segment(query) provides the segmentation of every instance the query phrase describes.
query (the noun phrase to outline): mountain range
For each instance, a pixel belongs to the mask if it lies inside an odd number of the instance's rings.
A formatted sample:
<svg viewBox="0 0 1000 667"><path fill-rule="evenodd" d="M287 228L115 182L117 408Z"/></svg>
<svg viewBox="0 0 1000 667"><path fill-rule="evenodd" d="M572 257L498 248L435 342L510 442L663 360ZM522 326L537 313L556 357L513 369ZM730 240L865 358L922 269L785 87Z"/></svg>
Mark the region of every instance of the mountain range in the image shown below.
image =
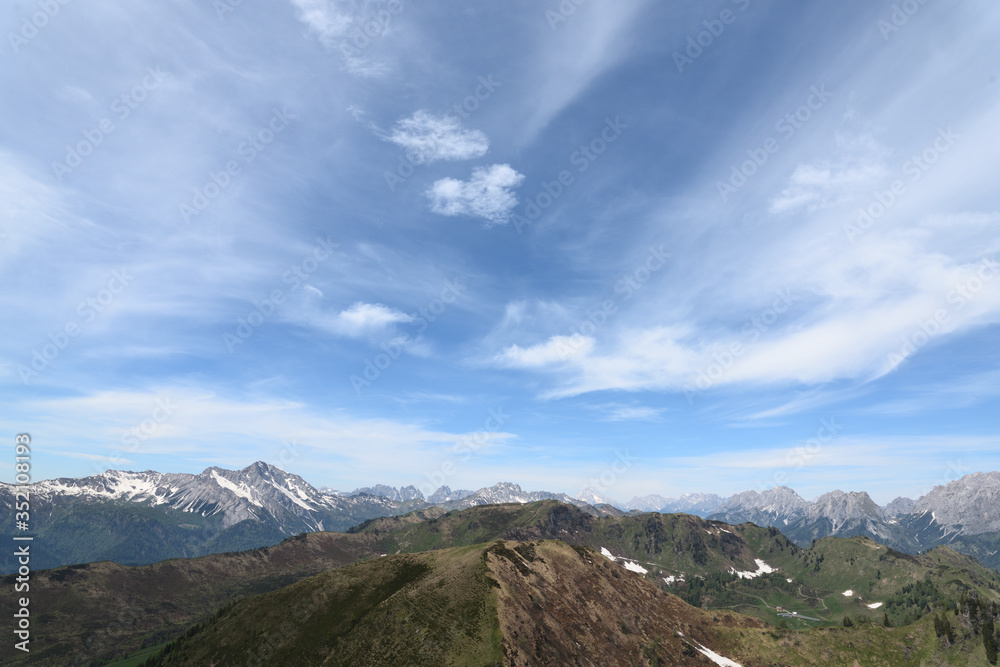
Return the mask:
<svg viewBox="0 0 1000 667"><path fill-rule="evenodd" d="M379 484L347 493L317 489L298 476L260 461L238 471L212 467L199 474L112 471L80 479L63 478L31 484L33 531L48 544L35 566L45 568L106 559L125 564L142 564L175 557L186 557L273 545L293 534L328 530L343 531L368 519L398 515L434 506L453 511L483 505L554 500L579 507L596 516L620 516L626 513L687 513L736 525L747 522L776 528L801 547L823 537L866 536L906 553L915 553L946 544L996 569L1000 566L1000 473L975 473L936 488L918 500L898 498L882 508L865 492L833 491L809 502L787 487L742 492L725 499L713 494L686 494L674 500L657 495L635 498L620 509L591 488L574 497L546 491L526 491L516 484L504 482L472 492L442 487L426 498L415 486L399 488ZM14 502L12 485L0 484L0 504L12 517ZM13 558L5 556L3 573L13 571Z"/></svg>
<svg viewBox="0 0 1000 667"><path fill-rule="evenodd" d="M401 489L380 485L347 493L320 491L300 477L261 461L237 471L211 467L199 474L113 471L83 478L64 478L28 484L32 510L32 532L47 545L33 560L34 567L49 568L76 563L109 560L128 565L147 564L170 558L188 557L274 545L289 536L305 532L344 531L370 518L396 515L437 505L449 510L499 503L527 503L542 500L556 500L580 506L595 514L623 514L611 507L596 508L562 493L528 492L516 484L502 483L473 492L440 488L426 500L413 486ZM0 505L13 523L14 485L0 484ZM11 554L4 554L2 573L15 571L18 566Z"/></svg>
<svg viewBox="0 0 1000 667"><path fill-rule="evenodd" d="M970 474L933 489L917 501L899 497L885 507L880 506L865 492L832 491L811 502L803 499L792 489L780 486L762 492L748 491L732 496L708 516L713 519L735 524L746 522L777 527L793 541L800 545L808 544L814 539L830 536L846 537L865 535L906 553L916 553L941 545L949 545L957 550L974 556L995 569L1000 567L1000 472Z"/></svg>

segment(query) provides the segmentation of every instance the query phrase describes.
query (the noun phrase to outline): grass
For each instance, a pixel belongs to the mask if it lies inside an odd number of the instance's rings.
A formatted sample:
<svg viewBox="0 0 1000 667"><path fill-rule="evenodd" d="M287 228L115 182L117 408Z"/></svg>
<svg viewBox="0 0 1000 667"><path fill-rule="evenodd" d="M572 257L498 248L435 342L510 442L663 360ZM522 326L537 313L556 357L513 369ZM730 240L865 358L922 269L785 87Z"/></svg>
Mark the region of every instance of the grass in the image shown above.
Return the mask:
<svg viewBox="0 0 1000 667"><path fill-rule="evenodd" d="M343 664L447 664L481 666L501 659L495 633L495 605L491 600L493 587L487 579L481 548L467 547L450 550L379 558L306 579L284 589L244 600L185 638L168 646L153 664L242 664L259 656L267 664L319 665L331 653ZM385 628L395 628L400 631L387 633Z"/></svg>
<svg viewBox="0 0 1000 667"><path fill-rule="evenodd" d="M149 658L164 648L170 642L166 642L159 645L143 649L132 655L117 661L108 664L104 667L139 667L145 663Z"/></svg>

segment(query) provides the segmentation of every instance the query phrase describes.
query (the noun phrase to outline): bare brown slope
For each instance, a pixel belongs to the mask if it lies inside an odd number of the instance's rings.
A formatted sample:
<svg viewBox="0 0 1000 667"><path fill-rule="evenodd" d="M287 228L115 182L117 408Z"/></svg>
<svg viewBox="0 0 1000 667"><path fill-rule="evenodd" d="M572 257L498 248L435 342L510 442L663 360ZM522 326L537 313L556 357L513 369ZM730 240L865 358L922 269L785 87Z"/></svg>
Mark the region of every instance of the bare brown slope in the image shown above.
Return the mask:
<svg viewBox="0 0 1000 667"><path fill-rule="evenodd" d="M292 538L274 547L188 559L170 560L146 566L126 567L107 561L33 573L30 583L33 639L31 656L13 650L8 643L1 651L2 661L21 659L36 665L80 665L94 659L105 659L133 652L140 647L159 644L207 617L233 599L274 590L329 569L340 567L377 553L373 536L332 533L319 533ZM4 589L14 596L13 575L4 578Z"/></svg>
<svg viewBox="0 0 1000 667"><path fill-rule="evenodd" d="M533 665L629 666L634 665L710 665L697 648L717 645L718 628L764 628L762 621L728 612L708 612L690 606L675 596L662 592L639 575L621 567L589 548L569 546L556 540L531 543L499 542L487 549L487 564L499 583L498 614L503 642L504 664L519 667Z"/></svg>

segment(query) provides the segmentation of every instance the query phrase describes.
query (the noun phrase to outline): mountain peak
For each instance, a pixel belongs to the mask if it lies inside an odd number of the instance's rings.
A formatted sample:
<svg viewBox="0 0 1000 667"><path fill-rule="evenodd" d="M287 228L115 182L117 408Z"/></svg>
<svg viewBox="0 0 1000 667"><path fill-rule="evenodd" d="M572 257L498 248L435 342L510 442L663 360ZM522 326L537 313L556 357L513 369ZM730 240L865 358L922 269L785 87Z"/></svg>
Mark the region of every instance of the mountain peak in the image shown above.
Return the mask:
<svg viewBox="0 0 1000 667"><path fill-rule="evenodd" d="M936 486L927 494L918 500L912 511L913 514L930 514L934 522L943 527L949 532L961 531L966 534L973 535L987 532L1000 531L1000 514L995 509L1000 506L1000 472L971 473L941 486Z"/></svg>

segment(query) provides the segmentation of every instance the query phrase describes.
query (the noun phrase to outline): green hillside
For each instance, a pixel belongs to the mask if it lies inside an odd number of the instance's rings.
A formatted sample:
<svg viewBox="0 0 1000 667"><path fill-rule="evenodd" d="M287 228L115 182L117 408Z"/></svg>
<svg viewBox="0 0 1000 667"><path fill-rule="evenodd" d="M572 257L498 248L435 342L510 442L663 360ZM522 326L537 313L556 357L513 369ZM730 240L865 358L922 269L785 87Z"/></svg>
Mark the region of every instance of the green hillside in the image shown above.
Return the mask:
<svg viewBox="0 0 1000 667"><path fill-rule="evenodd" d="M322 574L276 592L251 598L233 606L171 645L147 665L209 665L214 664L309 665L547 665L592 664L595 659L607 666L642 664L704 665L696 647L714 644L719 627L758 628L760 622L729 613L718 617L692 608L590 550L556 541L525 543L500 541L492 543L384 558Z"/></svg>
<svg viewBox="0 0 1000 667"><path fill-rule="evenodd" d="M525 505L482 506L448 513L436 508L400 517L368 521L349 533L305 533L274 547L246 552L167 561L150 566L126 567L105 562L35 573L32 585L33 604L46 612L34 620L34 626L45 639L31 657L34 664L62 665L70 654L100 662L119 658L173 639L193 625L207 620L219 607L245 596L273 591L328 570L389 555L468 547L501 539L528 542L553 539L611 555L597 558L623 572L624 564L645 574L628 573L697 607L754 616L774 628L840 627L845 615L860 624L873 623L903 626L955 605L964 595L973 594L987 603L999 602L1000 576L969 558L944 547L916 557L898 553L866 538L825 538L802 550L774 529L745 524L736 527L687 515L650 514L620 517L596 517L553 500ZM24 656L11 655L13 661L25 661Z"/></svg>
<svg viewBox="0 0 1000 667"><path fill-rule="evenodd" d="M939 630L944 613L901 628L889 628L857 618L847 627L794 630L770 627L758 620L736 614L692 608L589 548L550 540L527 543L504 541L415 554L390 556L318 575L278 591L248 599L224 609L149 660L146 665L413 665L706 665L705 649L745 667L772 665L917 666L939 665L990 666L984 635L992 631L1000 609L968 595L947 616L948 632Z"/></svg>

